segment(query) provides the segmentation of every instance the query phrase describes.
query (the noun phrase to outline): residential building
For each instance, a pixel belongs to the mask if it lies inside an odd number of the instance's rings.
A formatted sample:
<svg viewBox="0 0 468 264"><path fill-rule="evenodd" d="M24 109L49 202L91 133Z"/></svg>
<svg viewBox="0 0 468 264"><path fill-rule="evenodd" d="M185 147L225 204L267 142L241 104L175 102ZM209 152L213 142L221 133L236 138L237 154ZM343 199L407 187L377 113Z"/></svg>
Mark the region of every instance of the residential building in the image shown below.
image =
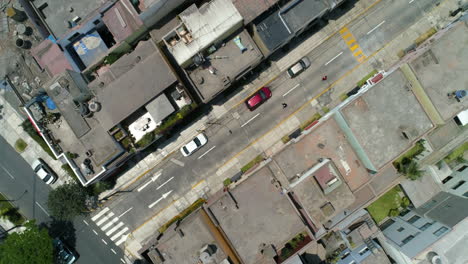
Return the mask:
<svg viewBox="0 0 468 264"><path fill-rule="evenodd" d="M464 163L457 166L453 169L451 174L444 178L441 182L446 192L452 193L452 194L468 198L468 183L467 185L468 177L468 164Z"/></svg>
<svg viewBox="0 0 468 264"><path fill-rule="evenodd" d="M468 255L465 251L456 250L466 244L468 205L468 199L445 192L440 192L427 202L418 208L409 210L397 217L391 218L381 226L382 231L385 237L381 242L389 255L398 263L465 263L459 260L466 260ZM444 238L449 235L457 238L450 241Z"/></svg>

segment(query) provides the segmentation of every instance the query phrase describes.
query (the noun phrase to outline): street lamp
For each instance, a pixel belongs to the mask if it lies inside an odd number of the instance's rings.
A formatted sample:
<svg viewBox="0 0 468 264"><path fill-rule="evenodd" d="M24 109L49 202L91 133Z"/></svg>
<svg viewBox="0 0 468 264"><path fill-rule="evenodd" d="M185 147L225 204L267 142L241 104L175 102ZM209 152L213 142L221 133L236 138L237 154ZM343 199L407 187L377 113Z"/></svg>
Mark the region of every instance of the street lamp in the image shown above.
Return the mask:
<svg viewBox="0 0 468 264"><path fill-rule="evenodd" d="M216 122L207 122L208 125L219 125L224 127L228 130L229 134L230 134L234 133L228 128L230 127L228 127L224 124Z"/></svg>
<svg viewBox="0 0 468 264"><path fill-rule="evenodd" d="M0 200L0 202L14 202L19 200L28 192L27 188L18 198L14 199L12 199Z"/></svg>

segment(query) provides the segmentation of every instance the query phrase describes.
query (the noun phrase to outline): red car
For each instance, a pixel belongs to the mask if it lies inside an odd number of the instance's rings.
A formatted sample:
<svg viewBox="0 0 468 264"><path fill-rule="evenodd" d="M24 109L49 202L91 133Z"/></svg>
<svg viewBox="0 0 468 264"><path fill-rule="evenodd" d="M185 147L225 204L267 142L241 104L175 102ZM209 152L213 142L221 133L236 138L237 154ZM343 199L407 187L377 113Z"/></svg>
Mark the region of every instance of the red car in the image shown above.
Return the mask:
<svg viewBox="0 0 468 264"><path fill-rule="evenodd" d="M256 93L246 100L246 104L247 108L251 111L255 110L255 109L267 100L272 96L272 94L271 90L267 87L263 87Z"/></svg>

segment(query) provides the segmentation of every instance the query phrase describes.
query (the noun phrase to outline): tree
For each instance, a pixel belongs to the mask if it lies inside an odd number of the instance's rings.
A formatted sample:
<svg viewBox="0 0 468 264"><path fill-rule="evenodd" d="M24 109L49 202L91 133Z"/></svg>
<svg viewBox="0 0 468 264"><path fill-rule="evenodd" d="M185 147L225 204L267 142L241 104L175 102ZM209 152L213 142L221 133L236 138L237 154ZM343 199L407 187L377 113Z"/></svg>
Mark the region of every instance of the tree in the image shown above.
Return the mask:
<svg viewBox="0 0 468 264"><path fill-rule="evenodd" d="M87 194L85 189L76 183L67 183L49 192L48 200L47 204L52 215L60 220L70 220L74 218L74 217L83 213L87 210L86 205Z"/></svg>
<svg viewBox="0 0 468 264"><path fill-rule="evenodd" d="M53 263L53 246L52 239L49 235L46 229L42 228L40 229L35 225L34 221L28 221L24 226L26 230L16 233L9 234L5 240L0 246L0 264L48 264Z"/></svg>
<svg viewBox="0 0 468 264"><path fill-rule="evenodd" d="M409 179L414 181L414 180L418 179L423 176L423 173L424 171L420 169L418 163L413 160L411 160L407 162L401 164L401 173L403 174Z"/></svg>

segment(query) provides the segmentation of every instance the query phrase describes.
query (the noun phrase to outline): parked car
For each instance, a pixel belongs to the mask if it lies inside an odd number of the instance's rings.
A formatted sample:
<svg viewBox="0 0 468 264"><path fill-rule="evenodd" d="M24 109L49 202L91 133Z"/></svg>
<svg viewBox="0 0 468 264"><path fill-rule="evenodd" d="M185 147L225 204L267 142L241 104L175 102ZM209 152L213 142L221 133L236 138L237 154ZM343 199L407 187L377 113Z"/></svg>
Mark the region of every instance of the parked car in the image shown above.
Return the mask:
<svg viewBox="0 0 468 264"><path fill-rule="evenodd" d="M198 135L192 140L182 147L180 149L182 155L186 157L191 155L192 154L207 143L207 139L205 135L202 133Z"/></svg>
<svg viewBox="0 0 468 264"><path fill-rule="evenodd" d="M70 264L74 263L77 259L77 258L76 254L65 245L59 238L55 238L53 241L55 255L56 263L61 264Z"/></svg>
<svg viewBox="0 0 468 264"><path fill-rule="evenodd" d="M311 65L310 60L306 57L304 57L296 63L287 70L287 74L288 74L290 78L292 78L298 75L306 69Z"/></svg>
<svg viewBox="0 0 468 264"><path fill-rule="evenodd" d="M55 182L58 178L54 171L40 158L34 161L31 166L34 171L39 178L47 184L51 184Z"/></svg>
<svg viewBox="0 0 468 264"><path fill-rule="evenodd" d="M256 93L246 100L246 104L247 108L251 111L255 110L255 109L267 100L272 96L272 94L271 90L267 87L263 87Z"/></svg>

